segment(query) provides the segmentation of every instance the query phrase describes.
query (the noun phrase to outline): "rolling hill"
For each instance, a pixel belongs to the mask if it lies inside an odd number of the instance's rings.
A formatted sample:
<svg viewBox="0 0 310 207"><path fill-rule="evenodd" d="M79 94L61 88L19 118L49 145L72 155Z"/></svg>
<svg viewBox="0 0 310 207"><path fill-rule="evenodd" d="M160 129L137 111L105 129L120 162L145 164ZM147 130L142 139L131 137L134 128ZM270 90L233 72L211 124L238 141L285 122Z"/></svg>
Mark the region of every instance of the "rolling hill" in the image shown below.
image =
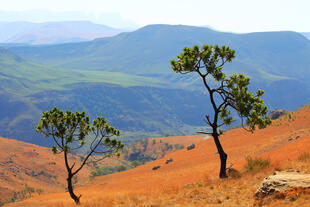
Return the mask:
<svg viewBox="0 0 310 207"><path fill-rule="evenodd" d="M209 111L208 100L200 79L194 75L178 75L173 73L169 67L169 60L176 57L181 51L184 46L189 46L206 44L226 44L235 49L237 58L232 63L225 66L224 71L229 74L243 72L251 77L251 90L264 89L266 93L263 98L269 109L279 109L294 110L307 103L310 92L309 70L310 64L310 41L300 34L293 32L269 32L242 34L237 34L218 32L207 28L177 25L150 25L136 31L86 42L55 45L21 46L9 46L0 49L0 91L2 95L0 123L1 135L7 137L12 137L38 144L43 144L32 129L40 116L40 112L56 106L64 110L86 110L91 117L102 115L123 132L123 136L129 140L153 136L178 135L191 134L204 125L203 117ZM14 113L14 105L24 110Z"/></svg>
<svg viewBox="0 0 310 207"><path fill-rule="evenodd" d="M19 21L14 22L0 22L0 43L10 43L37 44L57 44L69 42L77 42L93 40L93 39L98 38L113 36L120 33L126 31L121 29L117 29L103 25L93 23L89 21L68 21L36 23Z"/></svg>
<svg viewBox="0 0 310 207"><path fill-rule="evenodd" d="M28 61L3 48L0 48L0 135L6 137L13 137L20 140L42 145L49 146L50 142L43 142L40 136L35 133L34 128L40 117L42 111L48 110L55 106L65 110L69 109L75 111L85 110L92 117L101 115L105 117L116 127L122 131L122 136L126 138L125 142L129 142L134 139L138 139L142 137L170 135L181 135L193 133L198 127L203 125L203 119L198 115L202 112L199 103L207 101L202 92L194 92L180 88L164 80L134 75L101 71L87 71L63 69L46 66Z"/></svg>
<svg viewBox="0 0 310 207"><path fill-rule="evenodd" d="M174 206L251 206L254 202L253 194L265 176L270 175L274 170L293 168L309 174L310 169L308 164L310 160L300 160L302 155L309 152L310 142L310 107L306 106L298 111L289 113L277 120L273 121L272 126L250 133L241 128L226 131L221 138L224 148L228 155L228 162L234 163L233 167L240 172L241 178L232 178L225 180L218 181L219 161L215 146L212 139L207 139L196 144L196 148L189 150L184 149L168 155L162 159L157 160L127 171L95 178L94 183L75 190L83 195L82 206ZM70 206L74 204L67 193L59 193L55 194L47 194L7 206ZM247 155L253 158L269 159L271 163L270 168L248 173L244 170ZM279 200L283 205L277 205L277 200L269 206L307 206L307 197L301 197L299 201L291 201ZM168 164L164 162L169 158L174 160ZM156 170L151 170L155 166L162 166Z"/></svg>
<svg viewBox="0 0 310 207"><path fill-rule="evenodd" d="M294 110L309 101L304 98L310 95L309 73L310 61L310 41L300 34L295 32L266 32L242 34L237 34L214 31L208 28L179 25L149 25L133 32L123 33L113 37L97 39L89 42L45 46L27 47L23 46L17 47L9 47L10 50L22 57L42 64L69 69L76 69L84 71L91 70L117 72L157 79L178 85L179 87L202 90L200 79L195 76L178 76L171 71L169 61L182 51L182 47L207 44L225 44L236 50L236 58L232 63L225 65L224 71L229 74L241 72L251 77L253 89L261 88L266 90L266 103L271 109L283 108Z"/></svg>
<svg viewBox="0 0 310 207"><path fill-rule="evenodd" d="M97 70L128 73L133 74L171 74L169 60L176 57L182 50L186 46L209 44L229 45L231 48L236 50L236 59L225 70L231 73L234 72L242 72L253 75L252 79L274 79L297 78L305 81L304 75L308 70L310 63L310 43L305 37L298 33L294 32L267 32L243 34L238 34L219 32L207 28L179 25L149 25L133 32L123 33L113 37L98 39L89 42L66 44L51 46L25 47L12 47L10 50L22 57L33 61L52 66L74 69L91 70Z"/></svg>

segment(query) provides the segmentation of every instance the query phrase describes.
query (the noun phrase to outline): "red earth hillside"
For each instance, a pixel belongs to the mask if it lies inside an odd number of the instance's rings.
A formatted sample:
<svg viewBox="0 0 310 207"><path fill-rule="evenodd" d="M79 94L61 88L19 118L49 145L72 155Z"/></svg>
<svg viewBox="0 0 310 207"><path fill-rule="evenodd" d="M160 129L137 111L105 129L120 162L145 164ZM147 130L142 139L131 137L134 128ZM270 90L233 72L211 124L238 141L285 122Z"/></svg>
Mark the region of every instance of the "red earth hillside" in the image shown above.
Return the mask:
<svg viewBox="0 0 310 207"><path fill-rule="evenodd" d="M198 182L209 177L217 177L219 172L219 159L215 145L212 139L207 139L196 144L196 148L190 150L184 149L170 154L163 158L124 172L98 177L95 180L94 184L82 187L76 189L77 193L83 194L82 202L90 203L101 198L104 195L109 195L114 197L118 195L135 192L154 192L175 186L179 186L194 182ZM310 145L310 107L306 107L294 112L290 113L273 122L272 126L250 133L241 128L227 131L220 137L225 151L228 155L228 165L234 162L234 168L241 170L245 163L246 156L257 157L268 157L273 162L278 162L283 160L294 159L303 152L309 151ZM70 206L72 202L67 193L60 193L58 194L48 194L32 198L26 201L15 204L11 206L41 206L45 204L65 206ZM165 161L171 157L173 161L165 165ZM155 166L161 166L156 170L151 170Z"/></svg>

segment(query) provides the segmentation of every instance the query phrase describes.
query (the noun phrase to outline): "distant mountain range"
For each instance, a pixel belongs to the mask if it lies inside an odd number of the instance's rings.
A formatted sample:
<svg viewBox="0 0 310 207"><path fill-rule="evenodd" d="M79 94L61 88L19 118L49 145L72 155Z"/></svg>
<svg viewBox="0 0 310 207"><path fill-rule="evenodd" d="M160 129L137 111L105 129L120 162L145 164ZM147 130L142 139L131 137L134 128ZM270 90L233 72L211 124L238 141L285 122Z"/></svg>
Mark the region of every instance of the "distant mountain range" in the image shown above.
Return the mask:
<svg viewBox="0 0 310 207"><path fill-rule="evenodd" d="M303 32L305 33L300 33L302 34L310 40L310 32Z"/></svg>
<svg viewBox="0 0 310 207"><path fill-rule="evenodd" d="M56 106L62 109L85 110L93 117L103 115L114 125L123 131L127 141L141 137L165 135L181 135L193 133L205 125L203 117L210 110L208 99L200 79L194 75L178 75L171 71L169 60L182 52L183 47L188 46L208 44L228 45L236 51L236 59L224 67L224 71L229 74L242 72L251 77L251 89L261 88L267 91L263 98L270 109L283 108L289 110L293 110L309 102L310 90L310 41L300 34L293 32L272 32L237 34L218 32L207 28L177 25L150 25L133 32L122 33L112 37L102 38L92 41L54 45L22 46L8 45L0 50L0 131L2 136L17 138L34 143L40 144L40 138L35 135L33 128L40 116L40 112Z"/></svg>
<svg viewBox="0 0 310 207"><path fill-rule="evenodd" d="M78 42L92 40L98 38L113 36L128 30L118 29L99 24L95 24L89 21L68 21L36 23L28 22L16 21L18 22L0 22L0 43L12 43L35 44L57 44L71 42Z"/></svg>
<svg viewBox="0 0 310 207"><path fill-rule="evenodd" d="M109 71L114 72L122 72L132 74L171 74L169 60L176 57L182 50L186 46L209 44L229 45L231 48L236 50L236 58L232 64L228 64L226 69L230 72L243 72L267 79L304 78L310 64L310 42L305 37L298 33L292 32L267 32L243 34L238 34L219 32L207 28L177 25L150 25L129 33L123 33L113 37L97 39L89 42L33 47L10 47L9 49L23 58L51 66L72 69Z"/></svg>

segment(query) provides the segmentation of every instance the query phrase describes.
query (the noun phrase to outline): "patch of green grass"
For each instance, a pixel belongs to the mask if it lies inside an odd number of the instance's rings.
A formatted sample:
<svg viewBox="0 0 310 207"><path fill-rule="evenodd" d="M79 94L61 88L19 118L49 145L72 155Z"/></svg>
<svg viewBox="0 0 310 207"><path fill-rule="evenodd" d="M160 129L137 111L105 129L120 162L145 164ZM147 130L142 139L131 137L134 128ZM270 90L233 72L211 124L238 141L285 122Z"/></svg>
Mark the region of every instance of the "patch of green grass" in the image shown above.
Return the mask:
<svg viewBox="0 0 310 207"><path fill-rule="evenodd" d="M121 172L132 168L131 166L123 165L118 165L120 166L110 167L97 167L96 170L91 172L91 177L101 176L111 174L118 172Z"/></svg>

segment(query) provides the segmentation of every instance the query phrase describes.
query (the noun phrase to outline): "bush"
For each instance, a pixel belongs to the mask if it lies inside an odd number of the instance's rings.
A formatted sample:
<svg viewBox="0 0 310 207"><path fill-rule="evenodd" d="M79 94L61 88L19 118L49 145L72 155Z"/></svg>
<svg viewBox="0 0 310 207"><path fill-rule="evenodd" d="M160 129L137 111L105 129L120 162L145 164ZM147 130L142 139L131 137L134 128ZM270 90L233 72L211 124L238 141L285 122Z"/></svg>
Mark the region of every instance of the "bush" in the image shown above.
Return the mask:
<svg viewBox="0 0 310 207"><path fill-rule="evenodd" d="M269 159L265 159L257 158L253 159L253 158L249 156L246 158L247 164L245 167L246 171L250 172L254 172L259 171L259 170L267 167L270 166L270 161Z"/></svg>
<svg viewBox="0 0 310 207"><path fill-rule="evenodd" d="M12 197L8 200L7 201L6 203L12 203L18 201L24 200L29 198L33 196L32 195L36 193L37 194L39 195L43 193L44 191L41 189L40 188L36 189L33 187L26 184L25 185L24 189L21 190L17 192L14 191L14 193Z"/></svg>
<svg viewBox="0 0 310 207"><path fill-rule="evenodd" d="M130 167L128 166L122 165L118 165L120 166L112 167L102 167L98 168L94 171L91 172L91 176L93 177L97 176L101 176L109 174L112 174L118 172L124 171L130 169Z"/></svg>
<svg viewBox="0 0 310 207"><path fill-rule="evenodd" d="M177 150L184 149L184 145L179 144L175 144L174 146L175 150Z"/></svg>
<svg viewBox="0 0 310 207"><path fill-rule="evenodd" d="M135 168L136 167L142 164L142 163L136 160L132 162L131 165L131 166Z"/></svg>

